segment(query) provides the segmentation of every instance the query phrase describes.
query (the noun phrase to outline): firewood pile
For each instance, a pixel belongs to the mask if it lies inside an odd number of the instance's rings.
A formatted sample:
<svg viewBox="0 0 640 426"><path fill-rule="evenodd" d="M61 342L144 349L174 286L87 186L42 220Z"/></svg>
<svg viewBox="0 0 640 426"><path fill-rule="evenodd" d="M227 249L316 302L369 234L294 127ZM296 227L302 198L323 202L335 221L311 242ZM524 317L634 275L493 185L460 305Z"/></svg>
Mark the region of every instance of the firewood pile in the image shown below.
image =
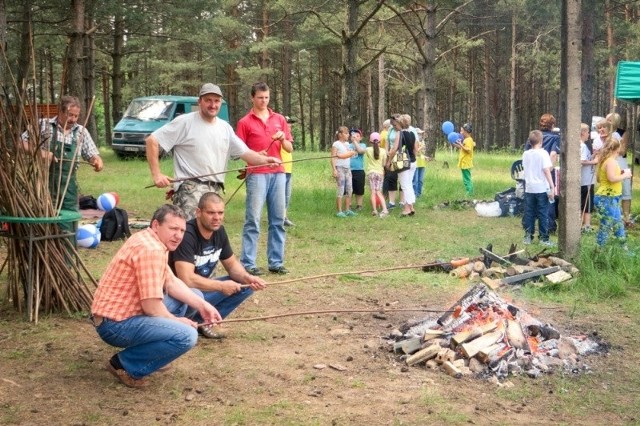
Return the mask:
<svg viewBox="0 0 640 426"><path fill-rule="evenodd" d="M408 323L390 335L389 346L408 367L419 366L442 371L457 378L465 376L492 377L502 381L509 375L525 375L534 378L544 373L551 373L557 371L579 373L590 369L584 361L584 355L606 351L606 347L590 336L562 336L556 328L539 320L520 308L504 300L484 283L477 283L441 316L432 316Z"/></svg>
<svg viewBox="0 0 640 426"><path fill-rule="evenodd" d="M507 255L503 256L498 255L491 251L493 247L479 248L481 255L475 258L461 257L448 262L437 262L423 267L424 272L447 272L453 277L469 279L471 281L482 281L494 290L503 285L514 285L534 282L535 283L544 282L556 284L568 281L579 274L579 270L571 263L557 256L541 253L528 258L521 256L522 251L515 252L516 246L512 245Z"/></svg>

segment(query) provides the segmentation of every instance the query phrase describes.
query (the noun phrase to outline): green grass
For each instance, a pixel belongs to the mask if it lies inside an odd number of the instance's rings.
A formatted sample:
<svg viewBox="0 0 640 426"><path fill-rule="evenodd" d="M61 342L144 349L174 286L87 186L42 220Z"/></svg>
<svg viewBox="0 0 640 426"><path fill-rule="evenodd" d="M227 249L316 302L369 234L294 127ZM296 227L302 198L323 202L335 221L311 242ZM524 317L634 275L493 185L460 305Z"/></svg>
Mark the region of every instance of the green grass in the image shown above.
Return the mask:
<svg viewBox="0 0 640 426"><path fill-rule="evenodd" d="M288 215L297 225L287 230L286 265L292 272L287 278L309 277L336 272L350 272L337 279L310 279L287 286L278 294L277 303L268 307L267 313L290 312L333 308L314 300L315 294L359 307L371 300L379 303L400 301L396 307L426 306L441 308L466 289L470 283L441 274L402 270L369 276L354 273L358 271L405 265L417 265L464 256L479 256L478 248L492 243L497 254L504 254L511 243L521 244L523 234L519 218L481 218L471 209L437 207L445 201L464 200L465 195L456 155L442 150L427 167L423 195L416 204L417 214L411 218L399 219L397 210L384 220L371 215L366 191L364 212L353 219L335 218L335 189L328 158L294 163L292 203ZM619 247L611 246L596 252L594 235L583 236L580 254L576 262L581 274L567 284L541 287L504 288L499 291L551 312L554 318L564 320L585 334L595 331L616 349L612 359L617 365L612 373L603 356L592 375L575 378L552 376L537 381L516 378L516 387L489 392L489 397L517 404L526 400L548 401L550 392L555 396L547 408L563 423L565 418L590 422L604 410L611 420L631 422L640 418L640 401L635 391L640 385L639 356L640 344L636 343L640 330L639 256L627 256ZM147 219L164 200L164 190L144 187L152 183L148 166L144 160L120 161L110 151L102 150L106 169L98 175L85 165L80 165L79 178L82 193L97 196L104 192L117 191L131 218ZM332 416L317 419L305 416L305 408L288 396L284 387L274 391L283 393L282 398L265 406L234 406L220 408L224 413L217 421L223 424L326 424ZM0 361L31 361L34 353L44 353L43 346L52 341L59 352L67 334L44 317L36 329L26 325L16 332L0 320L0 337L11 343L13 334L29 343L29 347L12 346L0 353ZM509 166L518 157L505 153L480 153L475 156L473 174L476 199L492 200L495 194L514 185ZM448 376L438 376L437 382L445 382L445 388L425 386L420 405L409 410L423 410L424 424L462 424L470 421L470 415L459 411L463 391L453 392L455 399L450 399L446 386L455 387L453 379L448 383ZM226 349L225 345L207 344L203 350L190 353L210 374L233 377L237 373L227 365L232 353L215 353ZM283 344L272 339L278 335L278 321L255 324L236 336L252 351ZM244 186L227 205L225 224L235 251L239 252L244 213ZM121 244L103 242L94 250L81 250L81 256L97 278ZM13 406L0 404L0 422L17 423L19 414ZM367 379L355 375L344 379L345 389L369 390ZM266 215L265 211L258 260L259 267L266 267ZM233 173L226 177L227 199L242 184ZM206 411L184 409L183 415L198 422L206 418ZM316 380L316 373L306 371L296 380L311 386ZM299 317L300 326L310 327L319 318L312 315ZM182 400L183 389L173 388L168 391L174 404ZM629 237L629 248L640 254L635 230ZM322 157L327 153L296 153L294 159ZM635 190L632 212L640 212L640 191ZM164 172L172 176L171 158L160 162ZM67 371L73 375L83 374L82 368L71 362ZM89 412L83 420L99 424L103 419ZM247 318L259 309L248 303L244 308ZM241 167L241 162L229 163L229 170ZM6 305L6 292L0 290L0 301ZM242 354L246 361L255 354L248 351ZM534 254L540 247L530 246L528 254ZM4 273L0 278L0 288L6 278Z"/></svg>

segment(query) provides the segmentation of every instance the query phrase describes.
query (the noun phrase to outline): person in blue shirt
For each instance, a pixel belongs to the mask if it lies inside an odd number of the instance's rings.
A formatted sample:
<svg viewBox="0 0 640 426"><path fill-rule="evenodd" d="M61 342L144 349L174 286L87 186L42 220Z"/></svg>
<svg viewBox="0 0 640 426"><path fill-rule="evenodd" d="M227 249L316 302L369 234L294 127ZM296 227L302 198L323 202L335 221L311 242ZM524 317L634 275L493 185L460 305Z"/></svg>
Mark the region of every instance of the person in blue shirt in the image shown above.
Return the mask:
<svg viewBox="0 0 640 426"><path fill-rule="evenodd" d="M357 154L350 158L350 166L352 177L353 196L355 197L356 205L355 211L361 211L362 209L365 186L364 154L366 151L366 144L361 142L362 136L361 130L353 127L350 131L350 138L349 149L357 153Z"/></svg>

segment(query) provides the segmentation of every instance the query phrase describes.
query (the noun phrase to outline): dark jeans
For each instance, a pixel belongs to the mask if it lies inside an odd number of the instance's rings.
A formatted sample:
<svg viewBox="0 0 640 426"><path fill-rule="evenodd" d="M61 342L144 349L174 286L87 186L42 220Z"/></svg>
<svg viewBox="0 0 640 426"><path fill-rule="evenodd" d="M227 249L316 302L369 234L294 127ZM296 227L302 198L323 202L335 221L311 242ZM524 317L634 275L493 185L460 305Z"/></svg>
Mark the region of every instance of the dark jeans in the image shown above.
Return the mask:
<svg viewBox="0 0 640 426"><path fill-rule="evenodd" d="M549 230L548 226L550 211L556 207L550 204L547 193L542 193L525 193L525 206L523 220L523 225L526 235L533 237L535 230L535 221L538 220L539 230L539 241L547 241L549 238Z"/></svg>

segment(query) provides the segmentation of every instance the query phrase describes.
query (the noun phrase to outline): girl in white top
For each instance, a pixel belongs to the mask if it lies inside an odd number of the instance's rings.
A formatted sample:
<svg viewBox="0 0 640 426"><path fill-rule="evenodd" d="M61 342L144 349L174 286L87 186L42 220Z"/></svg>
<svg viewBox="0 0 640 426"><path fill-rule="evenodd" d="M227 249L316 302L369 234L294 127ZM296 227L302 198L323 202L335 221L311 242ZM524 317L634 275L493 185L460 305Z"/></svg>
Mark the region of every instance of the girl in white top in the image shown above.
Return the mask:
<svg viewBox="0 0 640 426"><path fill-rule="evenodd" d="M346 126L340 126L337 132L337 140L333 143L331 151L331 160L333 172L333 176L336 180L337 188L337 194L336 203L337 211L336 216L340 218L357 215L351 209L351 199L353 190L352 185L352 179L350 167L350 158L358 153L348 148L349 130ZM344 197L345 211L342 210L342 201Z"/></svg>

